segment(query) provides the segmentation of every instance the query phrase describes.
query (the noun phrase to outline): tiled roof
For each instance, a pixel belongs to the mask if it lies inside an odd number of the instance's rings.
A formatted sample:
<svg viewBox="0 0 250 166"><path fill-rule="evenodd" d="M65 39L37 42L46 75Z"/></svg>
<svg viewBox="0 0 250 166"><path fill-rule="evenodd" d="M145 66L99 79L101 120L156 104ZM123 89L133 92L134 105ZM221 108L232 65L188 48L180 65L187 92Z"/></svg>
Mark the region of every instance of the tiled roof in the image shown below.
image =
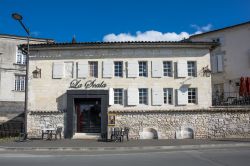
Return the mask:
<svg viewBox="0 0 250 166"><path fill-rule="evenodd" d="M113 42L83 42L71 43L73 42L65 43L47 43L31 44L30 47L31 48L51 47L62 47L84 46L106 46L123 45L143 45L150 44L155 45L159 44L174 45L208 45L215 46L219 44L215 42L195 42L188 40L183 40L181 41L125 41L119 42L121 41Z"/></svg>
<svg viewBox="0 0 250 166"><path fill-rule="evenodd" d="M10 34L0 34L0 38L16 38L27 39L27 36L22 36ZM54 41L54 39L42 38L30 37L31 41L32 39L37 40L43 40L50 41L50 42Z"/></svg>

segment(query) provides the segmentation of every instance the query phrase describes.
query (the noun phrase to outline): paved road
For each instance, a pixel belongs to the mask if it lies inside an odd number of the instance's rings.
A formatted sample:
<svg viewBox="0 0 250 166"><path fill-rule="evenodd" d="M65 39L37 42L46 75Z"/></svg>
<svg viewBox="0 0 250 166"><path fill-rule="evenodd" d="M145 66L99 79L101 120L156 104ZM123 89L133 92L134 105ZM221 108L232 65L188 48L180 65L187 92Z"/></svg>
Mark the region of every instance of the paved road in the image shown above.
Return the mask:
<svg viewBox="0 0 250 166"><path fill-rule="evenodd" d="M119 152L111 154L95 154L87 155L77 154L71 155L56 153L44 153L43 155L34 153L21 154L20 152L16 153L0 153L0 166L29 166L46 166L44 165L53 166L71 166L75 165L88 166L131 166L169 166L182 166L180 165L190 166L246 166L250 165L250 148L235 148L233 149L219 149L197 150L179 151L157 152L130 153L119 153Z"/></svg>

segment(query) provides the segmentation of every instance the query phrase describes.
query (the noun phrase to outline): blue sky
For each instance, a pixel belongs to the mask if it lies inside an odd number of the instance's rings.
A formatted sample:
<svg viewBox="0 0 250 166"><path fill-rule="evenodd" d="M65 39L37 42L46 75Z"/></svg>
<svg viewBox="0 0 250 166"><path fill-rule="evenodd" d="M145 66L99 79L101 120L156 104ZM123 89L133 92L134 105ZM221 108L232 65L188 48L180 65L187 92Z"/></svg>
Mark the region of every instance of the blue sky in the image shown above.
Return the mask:
<svg viewBox="0 0 250 166"><path fill-rule="evenodd" d="M52 38L59 42L70 42L74 34L78 42L89 41L94 41L133 40L177 40L192 34L220 28L248 21L250 21L250 0L210 0L208 1L194 0L128 0L124 1L120 0L31 0L0 0L0 34L8 34L25 35L25 33L17 21L11 19L11 13L17 12L23 15L23 21L32 33L32 37Z"/></svg>

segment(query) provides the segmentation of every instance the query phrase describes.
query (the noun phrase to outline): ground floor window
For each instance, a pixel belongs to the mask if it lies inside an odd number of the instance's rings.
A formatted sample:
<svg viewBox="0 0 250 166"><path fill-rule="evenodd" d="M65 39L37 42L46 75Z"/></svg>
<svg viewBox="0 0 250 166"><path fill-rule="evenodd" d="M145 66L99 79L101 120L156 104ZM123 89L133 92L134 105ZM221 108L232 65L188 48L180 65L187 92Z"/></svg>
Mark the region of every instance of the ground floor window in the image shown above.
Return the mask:
<svg viewBox="0 0 250 166"><path fill-rule="evenodd" d="M143 104L147 105L148 103L148 89L146 88L139 88L139 104Z"/></svg>
<svg viewBox="0 0 250 166"><path fill-rule="evenodd" d="M163 89L164 93L164 104L173 104L173 89L171 88L165 88Z"/></svg>
<svg viewBox="0 0 250 166"><path fill-rule="evenodd" d="M196 88L188 88L188 103L192 103L196 104L197 102L197 92Z"/></svg>
<svg viewBox="0 0 250 166"><path fill-rule="evenodd" d="M15 78L15 91L25 91L25 76L23 75L16 75Z"/></svg>
<svg viewBox="0 0 250 166"><path fill-rule="evenodd" d="M122 105L123 103L123 89L114 89L114 104L118 104Z"/></svg>

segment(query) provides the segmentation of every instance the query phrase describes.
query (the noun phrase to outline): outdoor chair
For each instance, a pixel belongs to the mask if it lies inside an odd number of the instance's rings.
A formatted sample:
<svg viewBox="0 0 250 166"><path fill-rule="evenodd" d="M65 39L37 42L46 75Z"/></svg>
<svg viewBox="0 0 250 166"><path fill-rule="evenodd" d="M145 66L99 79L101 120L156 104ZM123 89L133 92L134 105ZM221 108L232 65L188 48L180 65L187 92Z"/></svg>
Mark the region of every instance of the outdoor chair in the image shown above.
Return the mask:
<svg viewBox="0 0 250 166"><path fill-rule="evenodd" d="M111 139L112 141L116 141L117 143L117 141L122 142L123 141L122 136L123 138L122 129L120 128L112 128L111 135Z"/></svg>
<svg viewBox="0 0 250 166"><path fill-rule="evenodd" d="M129 128L127 127L125 127L123 132L122 135L123 133L122 138L122 142L124 140L124 136L128 142L129 140Z"/></svg>
<svg viewBox="0 0 250 166"><path fill-rule="evenodd" d="M57 135L59 135L60 139L62 138L62 127L60 126L59 128L58 126L54 132L52 132L52 137L54 134L55 138L56 139L57 139Z"/></svg>

